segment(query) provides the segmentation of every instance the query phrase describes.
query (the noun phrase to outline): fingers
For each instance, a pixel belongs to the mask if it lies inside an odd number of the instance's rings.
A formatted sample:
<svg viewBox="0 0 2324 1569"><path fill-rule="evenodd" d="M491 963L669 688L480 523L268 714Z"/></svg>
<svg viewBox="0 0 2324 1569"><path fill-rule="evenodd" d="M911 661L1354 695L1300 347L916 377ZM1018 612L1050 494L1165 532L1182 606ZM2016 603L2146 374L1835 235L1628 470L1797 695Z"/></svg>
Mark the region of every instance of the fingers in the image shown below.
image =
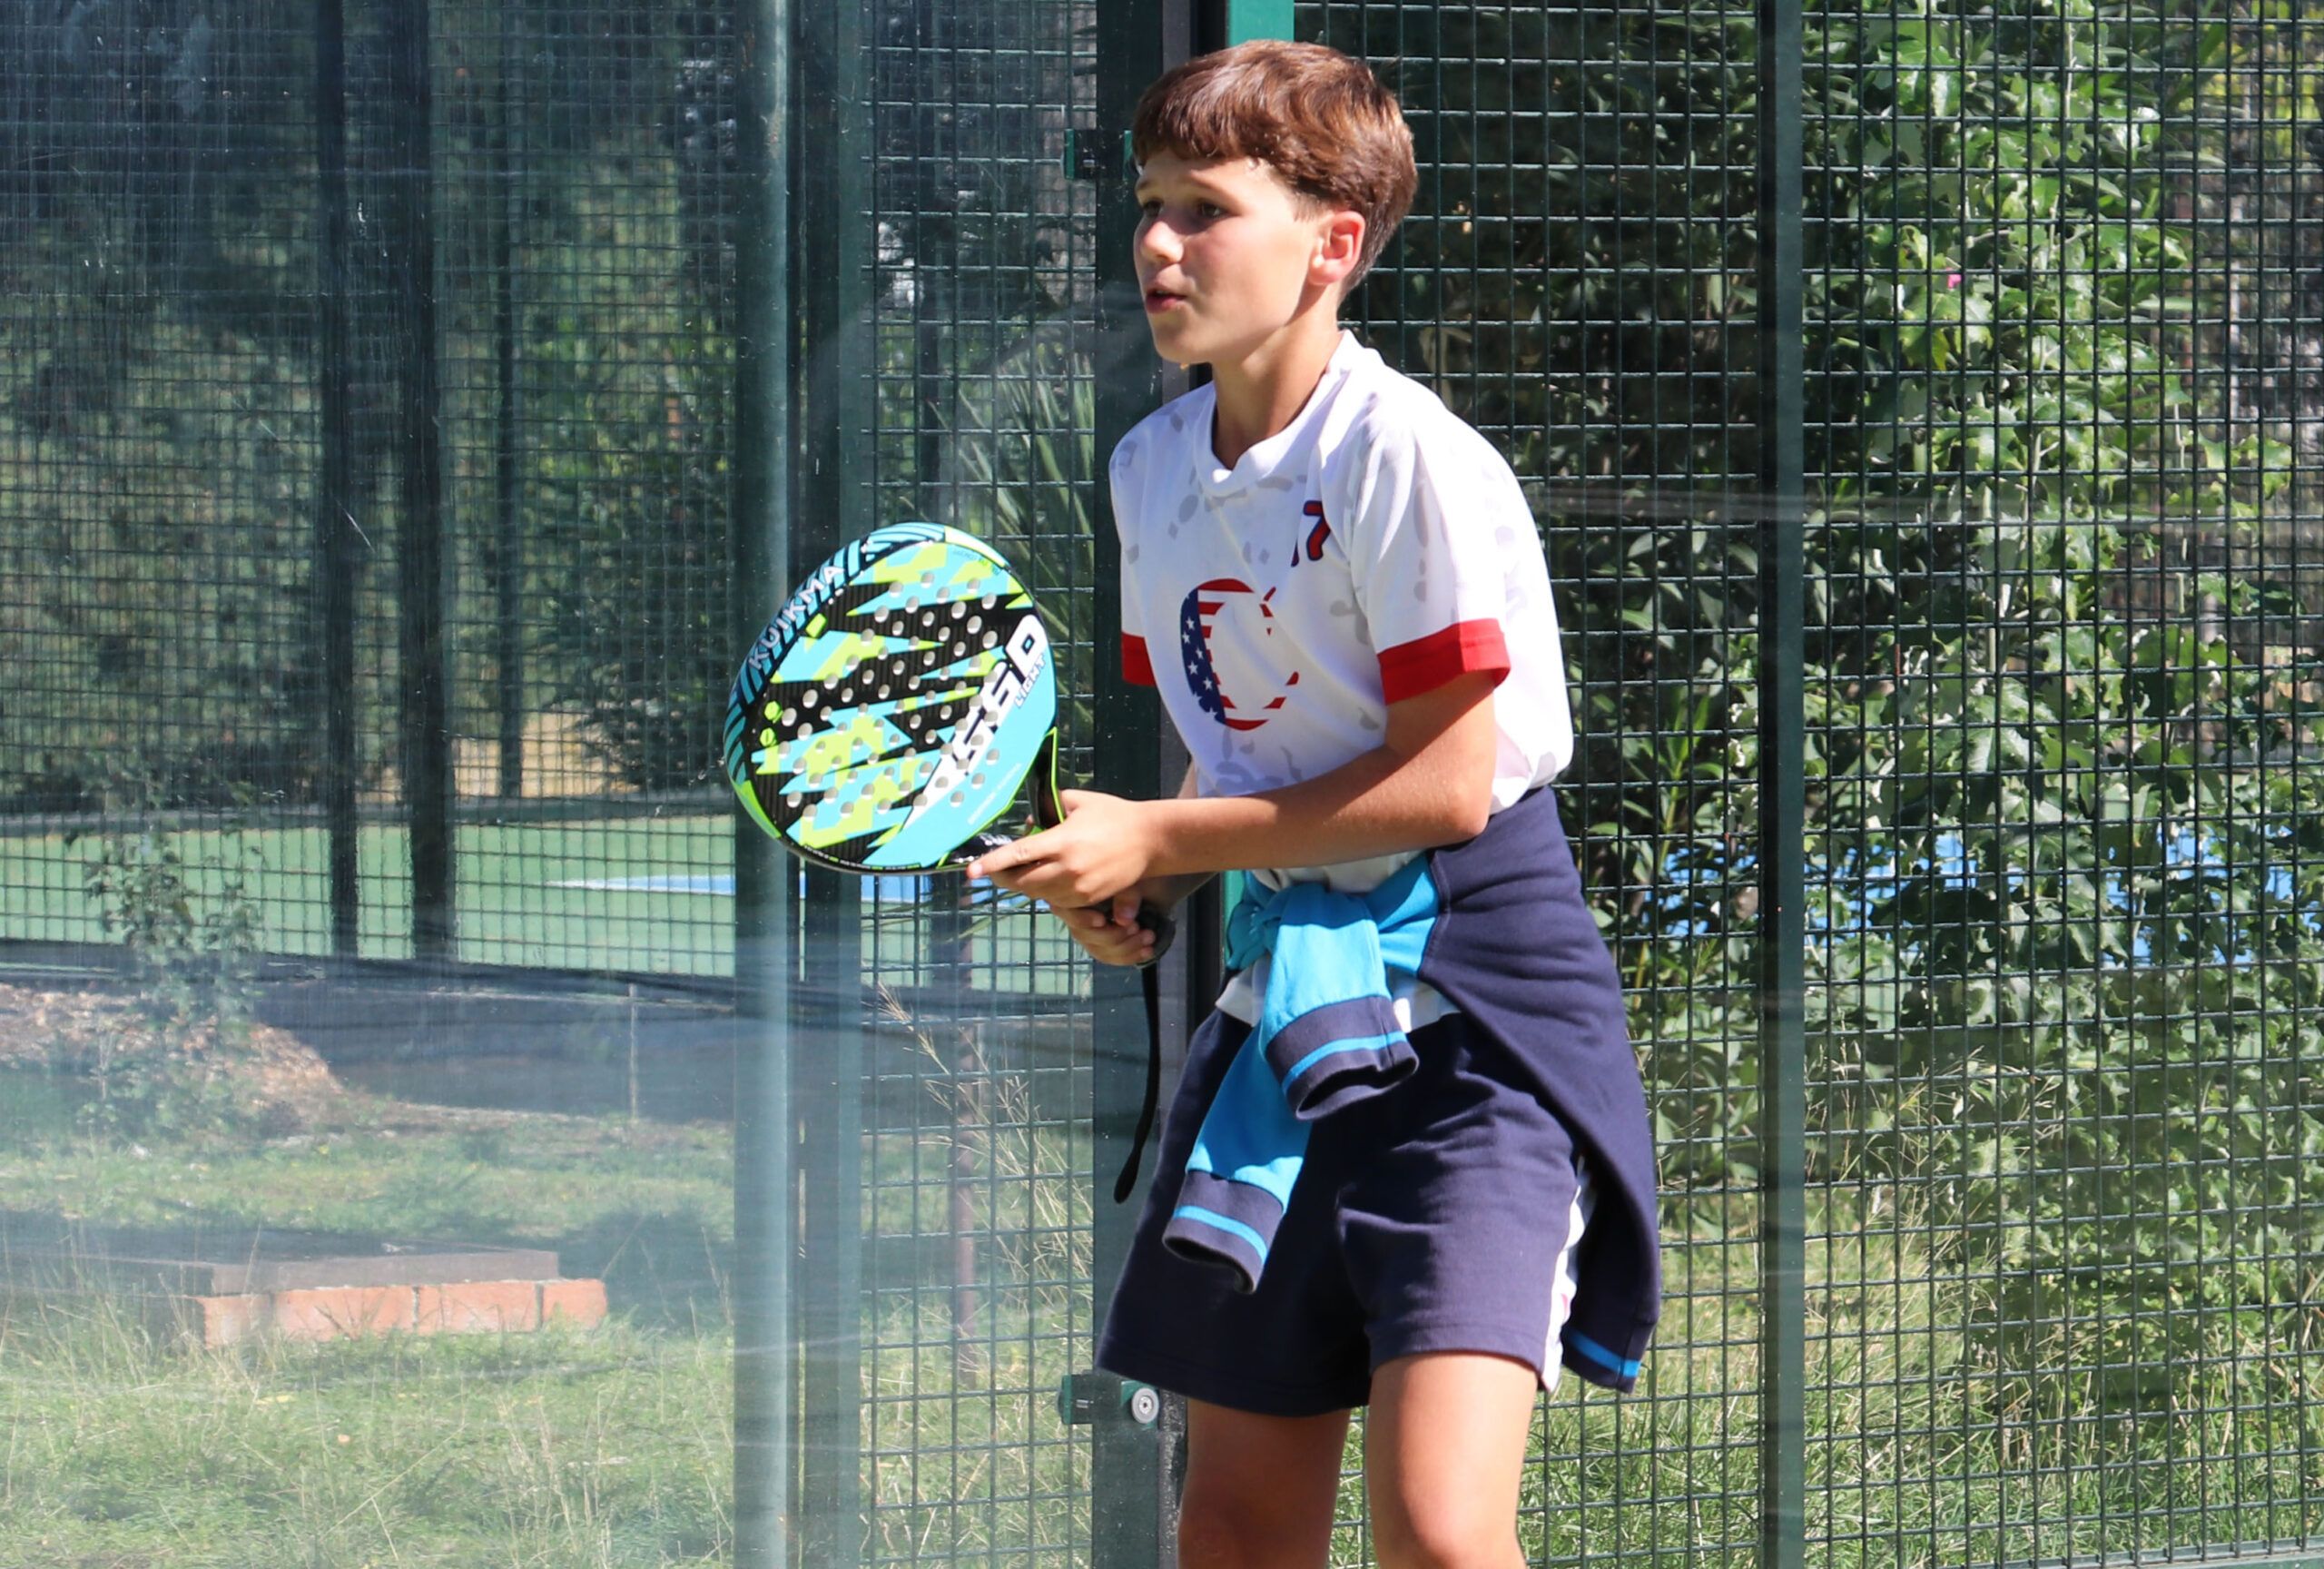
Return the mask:
<svg viewBox="0 0 2324 1569"><path fill-rule="evenodd" d="M1129 902L1131 913L1126 923L1117 918L1113 912L1104 906L1060 909L1054 912L1078 944L1099 962L1118 965L1140 965L1152 959L1155 949L1155 934L1137 925L1137 902L1134 897Z"/></svg>
<svg viewBox="0 0 2324 1569"><path fill-rule="evenodd" d="M1109 885L1091 886L1091 874L1078 869L1079 863L1068 845L1045 834L1036 834L990 851L963 869L970 879L985 878L1006 891L1039 900L1055 908L1079 907L1103 896Z"/></svg>
<svg viewBox="0 0 2324 1569"><path fill-rule="evenodd" d="M985 880L1013 893L1035 898L1059 909L1110 903L1118 891L1135 885L1144 870L1137 857L1125 855L1115 837L1087 816L1059 827L993 847L963 867L970 880ZM1109 798L1084 792L1085 807Z"/></svg>
<svg viewBox="0 0 2324 1569"><path fill-rule="evenodd" d="M1035 834L997 847L971 861L963 870L970 880L994 878L1026 864L1038 862L1045 857L1047 848L1040 843L1046 836L1042 834Z"/></svg>

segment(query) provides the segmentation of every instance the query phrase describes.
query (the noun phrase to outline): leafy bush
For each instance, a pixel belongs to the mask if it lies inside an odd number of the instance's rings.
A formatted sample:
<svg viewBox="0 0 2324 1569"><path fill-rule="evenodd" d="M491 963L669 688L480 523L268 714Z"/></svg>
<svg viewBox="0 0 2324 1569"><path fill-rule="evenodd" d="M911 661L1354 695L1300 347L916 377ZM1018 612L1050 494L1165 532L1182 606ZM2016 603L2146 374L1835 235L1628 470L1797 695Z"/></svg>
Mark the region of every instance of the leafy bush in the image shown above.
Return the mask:
<svg viewBox="0 0 2324 1569"><path fill-rule="evenodd" d="M1808 657L1825 864L1837 893L1810 1001L1819 1054L1839 1093L1823 1099L1825 1146L1840 1165L1934 1186L2002 1272L1993 1356L2019 1369L2061 1360L2039 1344L2064 1320L2102 1325L2070 1360L2115 1368L2101 1396L2152 1395L2172 1377L2139 1311L2285 1301L2287 1261L2324 1251L2302 1159L2320 1132L2285 1022L2317 1006L2324 887L2312 864L2324 801L2299 759L2318 740L2303 686L2315 665L2260 636L2302 612L2287 587L2221 566L2251 558L2292 474L2282 422L2229 419L2204 322L2234 292L2196 274L2241 267L2230 231L2191 222L2190 184L2220 154L2224 126L2202 117L2207 81L2240 47L2234 30L2150 12L2065 16L2029 7L1990 15L1833 20L1817 44L1824 115L1811 159L1824 251L1810 279L1826 405L1814 430L1826 512L1815 543L1823 591ZM2035 1397L2054 1409L2093 1394L2083 1381L2047 1379ZM2181 1359L2226 1316L2184 1316Z"/></svg>
<svg viewBox="0 0 2324 1569"><path fill-rule="evenodd" d="M123 944L129 955L136 998L130 1028L97 1031L87 1061L61 1064L87 1075L98 1095L84 1112L97 1128L122 1134L189 1132L239 1125L242 1106L226 1082L225 1073L250 1041L254 982L252 961L264 921L249 887L263 871L254 846L226 837L226 856L199 868L189 862L185 834L150 826L160 814L157 792L148 786L133 813L141 825L112 830L86 866L84 887L98 908L105 934Z"/></svg>

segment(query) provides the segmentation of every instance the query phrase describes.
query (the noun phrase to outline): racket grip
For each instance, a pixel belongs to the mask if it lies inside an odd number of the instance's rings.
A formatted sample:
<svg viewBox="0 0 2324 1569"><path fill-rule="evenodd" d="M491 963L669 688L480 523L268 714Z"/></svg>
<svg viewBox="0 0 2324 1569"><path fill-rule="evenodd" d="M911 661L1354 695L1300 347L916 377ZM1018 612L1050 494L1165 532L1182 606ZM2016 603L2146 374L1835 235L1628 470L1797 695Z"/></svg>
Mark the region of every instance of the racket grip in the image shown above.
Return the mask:
<svg viewBox="0 0 2324 1569"><path fill-rule="evenodd" d="M1160 961L1171 947L1177 935L1177 923L1170 914L1151 905L1142 905L1138 914L1138 923L1141 928L1154 934L1155 945L1153 953L1139 967L1149 968Z"/></svg>

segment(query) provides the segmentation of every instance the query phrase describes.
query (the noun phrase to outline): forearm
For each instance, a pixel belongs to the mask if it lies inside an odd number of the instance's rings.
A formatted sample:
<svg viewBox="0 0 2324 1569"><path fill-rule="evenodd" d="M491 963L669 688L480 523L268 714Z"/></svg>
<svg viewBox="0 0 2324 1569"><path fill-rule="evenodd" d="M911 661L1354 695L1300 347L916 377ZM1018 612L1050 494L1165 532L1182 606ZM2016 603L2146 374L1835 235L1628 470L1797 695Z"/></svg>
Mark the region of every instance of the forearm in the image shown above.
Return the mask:
<svg viewBox="0 0 2324 1569"><path fill-rule="evenodd" d="M1066 820L1056 827L1002 846L970 863L970 877L987 877L1061 909L1092 906L1134 890L1147 903L1174 903L1213 873L1233 869L1325 865L1453 843L1481 832L1491 812L1497 743L1490 672L1478 672L1390 705L1383 745L1310 780L1247 796L1192 799L1190 783L1175 801L1138 802L1093 792L1062 792Z"/></svg>
<svg viewBox="0 0 2324 1569"><path fill-rule="evenodd" d="M1474 755L1440 737L1408 755L1385 745L1313 779L1247 795L1156 802L1147 806L1158 850L1155 871L1165 877L1202 877L1234 869L1324 865L1459 842L1481 831L1491 808L1491 752L1480 776Z"/></svg>
<svg viewBox="0 0 2324 1569"><path fill-rule="evenodd" d="M1145 890L1145 902L1165 911L1174 910L1218 873L1214 869L1160 874L1149 879ZM1184 775L1175 801L1199 800L1199 777L1197 769L1190 763Z"/></svg>

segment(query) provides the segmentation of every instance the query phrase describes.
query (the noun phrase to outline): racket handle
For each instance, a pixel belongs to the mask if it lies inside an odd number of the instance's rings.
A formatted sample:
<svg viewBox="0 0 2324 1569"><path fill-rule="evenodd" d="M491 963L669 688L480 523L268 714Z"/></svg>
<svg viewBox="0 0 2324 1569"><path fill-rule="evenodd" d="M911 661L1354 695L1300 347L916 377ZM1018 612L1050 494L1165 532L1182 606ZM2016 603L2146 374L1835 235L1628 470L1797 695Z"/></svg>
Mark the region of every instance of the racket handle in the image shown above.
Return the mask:
<svg viewBox="0 0 2324 1569"><path fill-rule="evenodd" d="M1160 961L1171 947L1177 935L1177 923L1170 914L1151 905L1141 906L1137 919L1141 928L1154 934L1155 945L1152 954L1142 962L1141 968L1149 968Z"/></svg>
<svg viewBox="0 0 2324 1569"><path fill-rule="evenodd" d="M1042 830L1056 828L1065 820L1057 779L1058 743L1054 727L1045 738L1032 771L1032 800L1036 822ZM1167 912L1147 904L1139 909L1138 924L1156 937L1154 953L1139 967L1147 969L1159 961L1176 941L1177 923Z"/></svg>

